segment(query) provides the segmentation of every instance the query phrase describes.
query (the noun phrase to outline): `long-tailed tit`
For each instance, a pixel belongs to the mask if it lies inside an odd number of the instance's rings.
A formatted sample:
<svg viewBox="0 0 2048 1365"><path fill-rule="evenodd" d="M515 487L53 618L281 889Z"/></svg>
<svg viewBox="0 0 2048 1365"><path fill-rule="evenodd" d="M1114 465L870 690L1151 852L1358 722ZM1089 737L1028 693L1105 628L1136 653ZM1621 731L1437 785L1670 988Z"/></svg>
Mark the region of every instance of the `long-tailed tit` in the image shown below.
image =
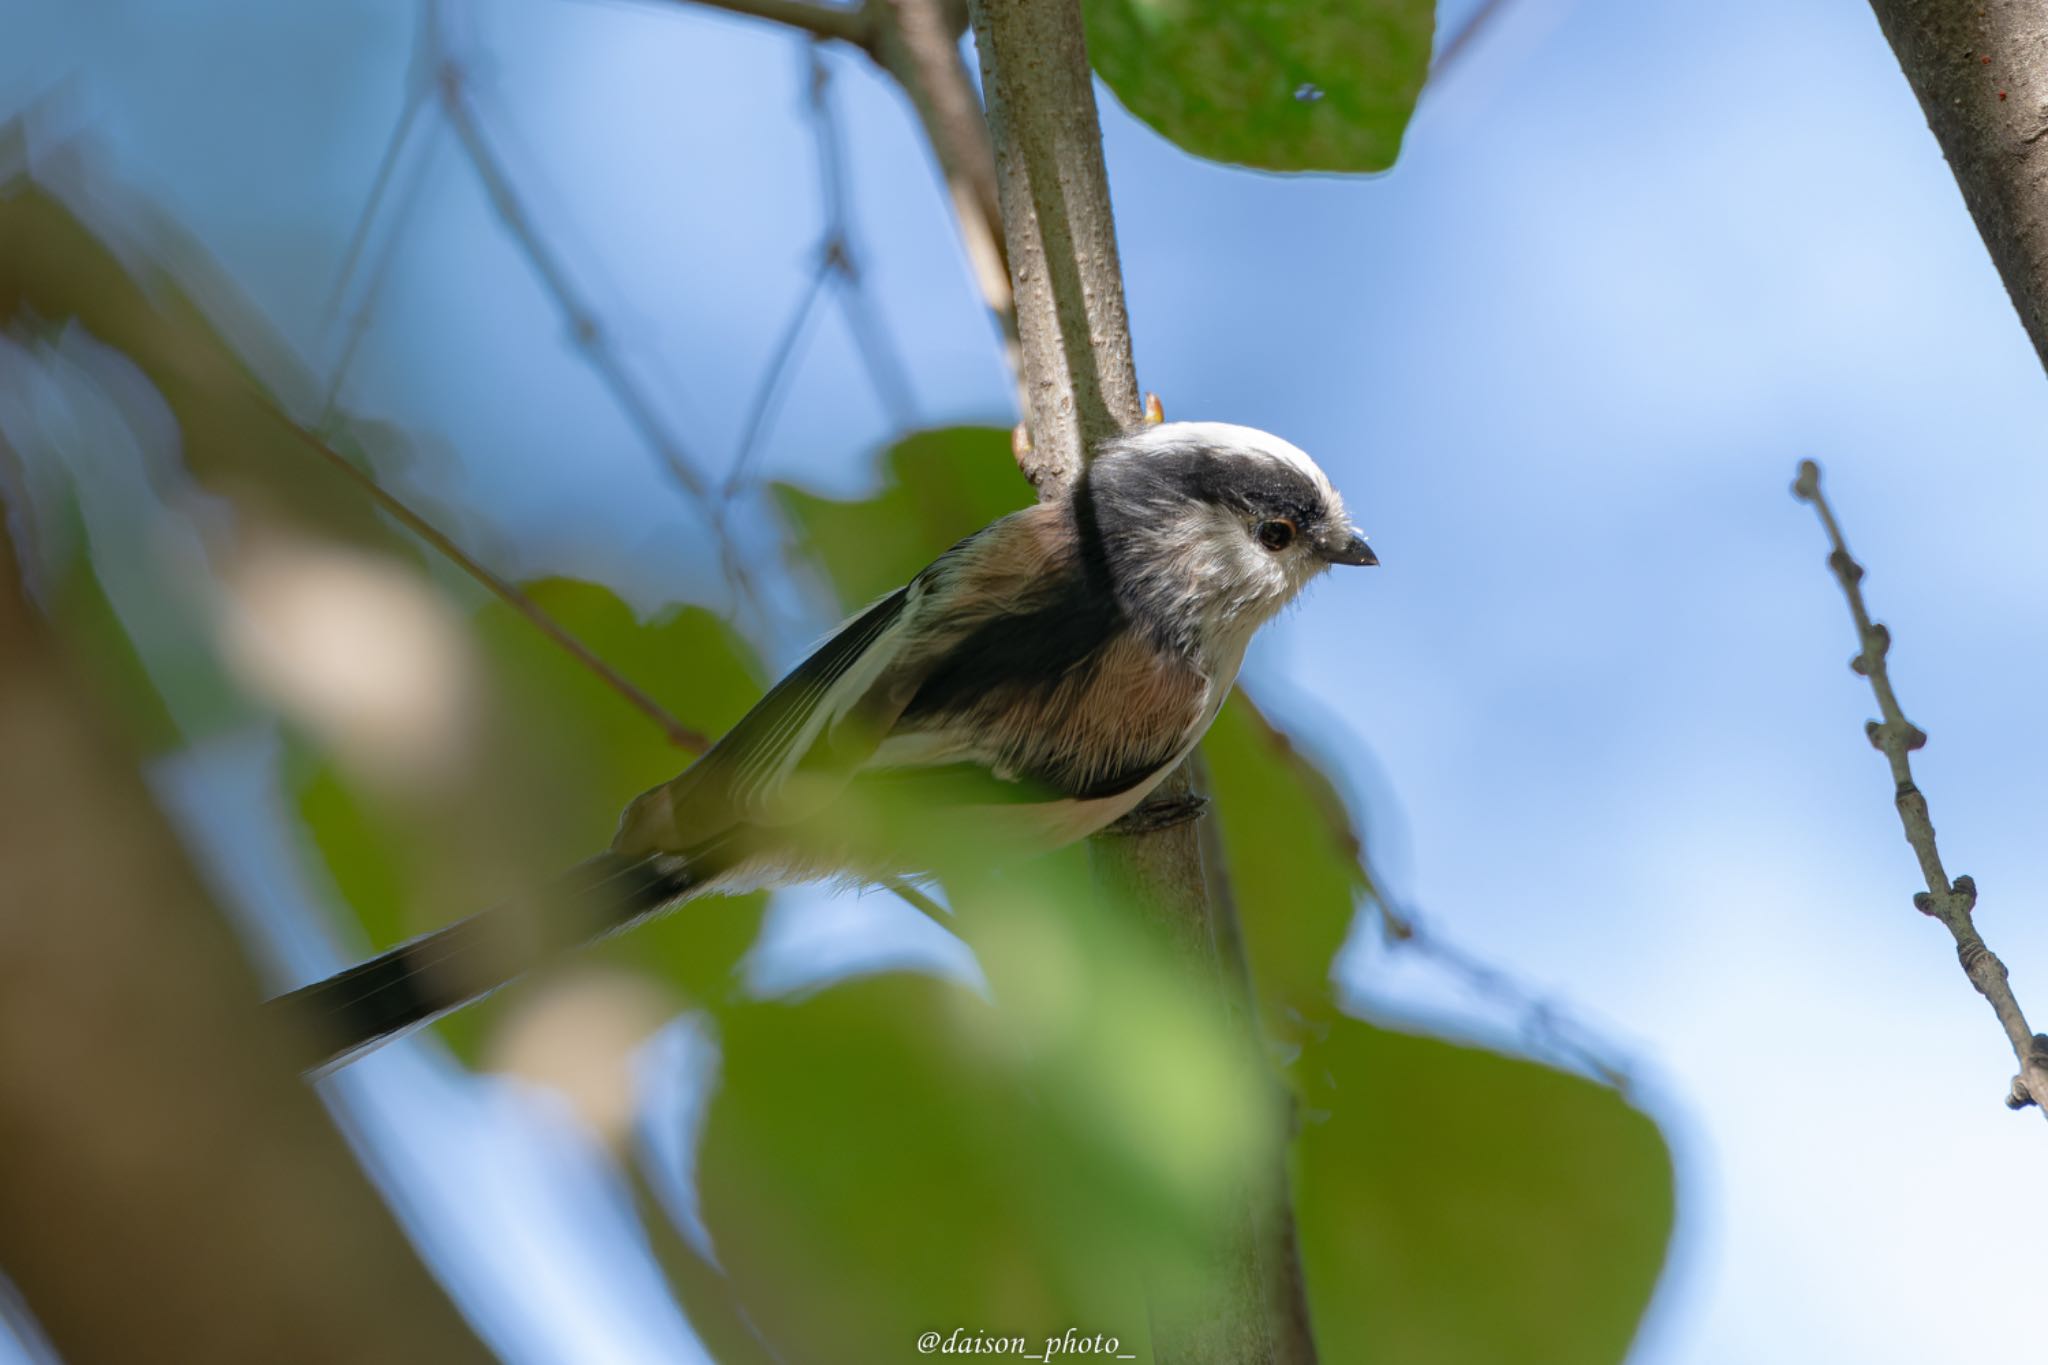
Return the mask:
<svg viewBox="0 0 2048 1365"><path fill-rule="evenodd" d="M626 811L611 850L582 864L531 906L487 910L280 999L318 1031L317 1065L327 1065L483 995L548 956L697 896L838 876L878 878L927 872L962 856L993 858L1047 851L1098 831L1136 807L1204 735L1232 686L1251 635L1329 565L1377 563L1324 474L1301 449L1260 430L1225 424L1168 422L1107 442L1068 496L1009 515L956 544L902 587L862 612L776 685L721 740L678 777L638 797Z"/></svg>

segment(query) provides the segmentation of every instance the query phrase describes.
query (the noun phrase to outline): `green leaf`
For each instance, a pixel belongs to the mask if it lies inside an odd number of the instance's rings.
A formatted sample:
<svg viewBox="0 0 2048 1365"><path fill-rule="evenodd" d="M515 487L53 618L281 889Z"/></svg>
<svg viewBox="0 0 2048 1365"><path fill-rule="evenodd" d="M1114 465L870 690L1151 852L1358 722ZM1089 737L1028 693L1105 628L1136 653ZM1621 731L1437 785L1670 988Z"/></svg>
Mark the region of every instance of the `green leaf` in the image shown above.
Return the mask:
<svg viewBox="0 0 2048 1365"><path fill-rule="evenodd" d="M1296 1142L1295 1200L1312 1316L1323 1359L1336 1361L1492 1365L1507 1361L1591 1365L1624 1359L1660 1272L1672 1224L1674 1199L1671 1159L1656 1126L1608 1087L1534 1062L1346 1020L1301 1060L1326 1113L1307 1111Z"/></svg>
<svg viewBox="0 0 2048 1365"><path fill-rule="evenodd" d="M1392 166L1429 69L1434 23L1434 0L1307 0L1283 5L1264 0L1085 0L1087 42L1093 67L1132 114L1190 153L1213 160L1278 171L1371 172Z"/></svg>
<svg viewBox="0 0 2048 1365"><path fill-rule="evenodd" d="M527 891L608 844L625 803L688 765L692 755L672 745L659 725L507 605L493 601L477 612L473 631L482 673L473 764L449 785L397 791L361 780L330 756L297 742L287 771L307 833L374 946L399 941ZM526 596L685 725L716 736L737 719L759 694L759 670L743 642L717 617L693 607L643 622L610 589L558 578L525 586ZM758 896L705 901L586 950L584 957L649 973L689 997L715 1006L730 992L732 970L755 936L764 900ZM472 1059L504 1013L522 1002L518 986L452 1015L440 1027L459 1052Z"/></svg>
<svg viewBox="0 0 2048 1365"><path fill-rule="evenodd" d="M906 437L886 452L884 488L871 498L843 501L820 497L783 482L773 488L808 551L822 563L847 611L896 589L956 541L1032 501L1031 489L1018 471L1007 432L995 428L957 427L923 431Z"/></svg>
<svg viewBox="0 0 2048 1365"><path fill-rule="evenodd" d="M1166 954L1088 888L1086 857L1074 857L1047 880L987 882L958 897L965 930L990 970L994 1001L951 983L899 974L842 984L798 1004L765 1002L729 1010L720 1021L723 1067L700 1151L699 1186L715 1251L750 1319L769 1331L783 1359L909 1360L923 1330L1024 1335L1031 1354L1066 1327L1120 1337L1122 1349L1146 1358L1146 1277L1195 1276L1231 1202L1279 1157L1271 1090L1246 1049Z"/></svg>
<svg viewBox="0 0 2048 1365"><path fill-rule="evenodd" d="M112 713L124 723L129 741L144 755L155 756L181 747L186 738L108 597L81 536L72 542L78 547L56 582L50 613L55 626ZM219 712L233 715L226 688L215 688L204 695L223 697Z"/></svg>
<svg viewBox="0 0 2048 1365"><path fill-rule="evenodd" d="M1203 744L1215 814L1258 1000L1270 1034L1299 1040L1303 1027L1336 1014L1331 965L1349 932L1360 895L1370 889L1350 814L1332 782L1239 689L1226 703Z"/></svg>

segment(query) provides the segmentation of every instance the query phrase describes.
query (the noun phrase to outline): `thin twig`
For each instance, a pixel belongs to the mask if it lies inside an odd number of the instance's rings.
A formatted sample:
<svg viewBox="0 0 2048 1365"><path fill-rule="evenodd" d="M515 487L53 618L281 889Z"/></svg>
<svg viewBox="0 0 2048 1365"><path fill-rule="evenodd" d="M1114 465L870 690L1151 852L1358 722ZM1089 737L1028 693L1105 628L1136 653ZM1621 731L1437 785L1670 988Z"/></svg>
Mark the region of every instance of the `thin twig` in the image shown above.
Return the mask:
<svg viewBox="0 0 2048 1365"><path fill-rule="evenodd" d="M919 425L919 414L907 368L870 292L864 286L864 278L850 265L839 273L836 296L877 399L895 429L909 430Z"/></svg>
<svg viewBox="0 0 2048 1365"><path fill-rule="evenodd" d="M415 123L426 102L427 90L417 87L409 91L374 175L371 188L352 232L328 299L322 310L321 327L323 333L338 316L344 296L367 245L369 236Z"/></svg>
<svg viewBox="0 0 2048 1365"><path fill-rule="evenodd" d="M1444 44L1435 57L1428 74L1428 83L1433 84L1439 81L1471 48L1476 38L1506 7L1509 0L1483 0L1462 25Z"/></svg>
<svg viewBox="0 0 2048 1365"><path fill-rule="evenodd" d="M1388 946L1425 958L1461 982L1476 995L1514 1017L1529 1050L1568 1062L1626 1095L1632 1092L1631 1064L1612 1055L1613 1049L1589 1026L1578 1022L1566 1008L1549 1000L1508 971L1440 937L1413 910L1394 903L1344 800L1282 732L1241 689L1238 698L1260 720L1255 733L1272 748L1278 761L1301 774L1297 787L1308 796L1326 835L1343 856L1358 868L1364 883L1362 900L1378 915Z"/></svg>
<svg viewBox="0 0 2048 1365"><path fill-rule="evenodd" d="M1590 1027L1579 1022L1564 1008L1539 994L1506 970L1437 936L1415 913L1388 900L1376 887L1368 891L1366 900L1378 915L1386 940L1394 948L1415 953L1444 970L1478 996L1514 1015L1525 1045L1533 1053L1569 1063L1627 1098L1633 1091L1632 1065L1611 1055L1605 1040L1598 1040Z"/></svg>
<svg viewBox="0 0 2048 1365"><path fill-rule="evenodd" d="M835 7L804 0L688 0L693 4L787 24L821 39L841 41L862 49L893 77L913 105L948 192L974 280L1001 338L1006 370L1018 386L1020 410L1025 406L1019 333L992 146L982 106L959 48L965 28L965 6L957 0L871 0L855 6ZM894 417L909 406L891 397L890 378L878 370L874 345L877 330L871 316L855 313L864 301L842 296L875 384Z"/></svg>
<svg viewBox="0 0 2048 1365"><path fill-rule="evenodd" d="M786 382L820 300L824 295L836 268L830 254L819 257L796 305L778 337L751 400L737 450L722 487L721 497L729 503L742 491L746 473L786 391Z"/></svg>
<svg viewBox="0 0 2048 1365"><path fill-rule="evenodd" d="M501 159L486 136L469 98L462 66L446 58L439 64L437 81L443 112L501 221L532 264L539 279L564 316L572 338L638 432L684 490L702 503L709 492L677 439L667 429L649 397L619 359L595 313L570 280L566 267L538 232Z"/></svg>
<svg viewBox="0 0 2048 1365"><path fill-rule="evenodd" d="M765 618L768 608L743 557L734 549L722 506L690 461L683 446L611 343L592 308L574 287L562 262L536 229L502 161L487 138L468 94L462 67L451 58L441 55L434 65L443 113L499 216L568 322L574 342L630 423L679 486L702 509L721 548L720 563L738 604L751 606Z"/></svg>
<svg viewBox="0 0 2048 1365"><path fill-rule="evenodd" d="M298 440L364 491L377 505L520 614L637 709L654 721L676 746L697 754L709 747L709 741L703 734L683 725L656 700L620 675L515 585L485 567L415 510L377 483L372 477L270 402L259 397L259 406Z"/></svg>
<svg viewBox="0 0 2048 1365"><path fill-rule="evenodd" d="M1927 735L1905 718L1886 670L1891 637L1886 627L1871 620L1859 585L1865 570L1851 556L1834 515L1820 488L1820 471L1815 461L1802 461L1792 492L1815 507L1832 545L1828 562L1842 588L1856 626L1860 648L1850 667L1869 680L1884 719L1866 723L1869 741L1887 757L1895 784L1895 801L1904 832L1920 864L1927 890L1914 895L1914 907L1940 921L1955 939L1959 961L1973 986L1987 998L2005 1031L2020 1067L2006 1102L2015 1109L2048 1100L2048 1036L2033 1034L2009 983L2006 967L1984 942L1973 922L1978 888L1968 874L1949 879L1940 857L1926 799L1913 780L1908 754L1924 746Z"/></svg>
<svg viewBox="0 0 2048 1365"><path fill-rule="evenodd" d="M339 349L327 380L324 401L314 429L325 430L338 408L345 384L375 316L375 305L398 255L402 231L423 187L432 163L434 130L430 128L403 189L399 191L385 240L369 270L357 302L348 315ZM357 235L366 237L387 185L382 169L363 212ZM337 308L359 263L359 245L352 243L335 284L335 301ZM409 134L409 118L402 120L392 139L394 153ZM407 106L412 111L422 106L417 99Z"/></svg>
<svg viewBox="0 0 2048 1365"><path fill-rule="evenodd" d="M810 0L691 0L695 4L743 16L771 21L804 30L822 39L843 41L864 47L869 40L870 26L865 5L837 6Z"/></svg>
<svg viewBox="0 0 2048 1365"><path fill-rule="evenodd" d="M903 89L919 119L947 190L975 281L1002 338L1006 368L1019 387L1020 412L1023 405L1020 344L992 143L984 111L961 53L962 7L944 0L868 0L872 26L871 54Z"/></svg>
<svg viewBox="0 0 2048 1365"><path fill-rule="evenodd" d="M871 311L855 256L847 194L845 159L830 91L831 71L815 42L806 51L806 106L816 142L820 194L825 220L810 277L776 341L748 409L740 442L720 493L728 504L742 492L747 472L778 411L797 358L821 300L831 286L838 283L841 306L879 400L897 427L907 427L915 418L908 380L891 338Z"/></svg>

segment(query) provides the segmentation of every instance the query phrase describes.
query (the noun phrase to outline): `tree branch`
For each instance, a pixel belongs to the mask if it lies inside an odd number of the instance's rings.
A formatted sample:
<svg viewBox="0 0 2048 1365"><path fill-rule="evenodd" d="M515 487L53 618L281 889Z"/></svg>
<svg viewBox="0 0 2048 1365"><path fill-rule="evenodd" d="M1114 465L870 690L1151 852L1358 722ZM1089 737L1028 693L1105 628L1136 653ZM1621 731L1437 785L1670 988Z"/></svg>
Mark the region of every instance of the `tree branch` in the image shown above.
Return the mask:
<svg viewBox="0 0 2048 1365"><path fill-rule="evenodd" d="M1859 586L1865 570L1851 557L1832 511L1821 491L1819 467L1811 460L1802 462L1793 489L1795 496L1814 505L1833 547L1828 561L1843 590L1857 629L1860 651L1851 661L1851 669L1868 678L1884 719L1867 723L1869 741L1887 757L1895 784L1895 802L1907 840L1917 856L1928 890L1914 895L1914 907L1940 921L1955 940L1960 964L1974 987L1987 998L2006 1033L2021 1068L2006 1102L2014 1109L2048 1101L2048 1037L2032 1033L2009 983L2007 969L1979 935L1972 919L1978 890L1968 874L1949 880L1939 853L1926 799L1914 782L1908 755L1925 744L1926 735L1904 717L1887 672L1890 632L1870 618Z"/></svg>
<svg viewBox="0 0 2048 1365"><path fill-rule="evenodd" d="M0 1193L0 1262L67 1361L172 1360L264 1365L279 1361L485 1362L490 1359L424 1271L313 1094L297 1081L287 1038L258 1024L259 984L134 768L91 703L94 687L75 675L24 597L0 506L0 807Z"/></svg>
<svg viewBox="0 0 2048 1365"><path fill-rule="evenodd" d="M946 184L975 279L1003 337L1007 367L1013 378L1022 375L1020 340L994 155L987 120L960 52L965 7L938 0L869 0L867 8L872 18L871 54L900 84L918 116Z"/></svg>
<svg viewBox="0 0 2048 1365"><path fill-rule="evenodd" d="M824 39L844 41L860 46L866 46L870 33L869 16L865 6L842 7L811 0L693 0L705 7L794 27Z"/></svg>
<svg viewBox="0 0 2048 1365"><path fill-rule="evenodd" d="M1021 340L1025 394L1024 422L1031 441L1020 462L1042 498L1058 495L1077 477L1094 444L1138 425L1142 411L1131 353L1120 266L1083 25L1076 0L972 0L971 13L979 51Z"/></svg>
<svg viewBox="0 0 2048 1365"><path fill-rule="evenodd" d="M971 0L1021 336L1027 442L1020 442L1019 462L1044 500L1070 489L1097 444L1142 422L1098 119L1078 0ZM1254 1173L1220 1243L1204 1249L1207 1265L1196 1281L1152 1284L1154 1352L1161 1365L1304 1365L1314 1359L1284 1169ZM1220 865L1205 865L1198 820L1150 821L1095 842L1099 877L1142 911L1184 964L1189 979L1214 996L1248 1049L1259 1049L1248 975ZM1182 765L1152 794L1148 807L1198 811L1199 793L1191 765Z"/></svg>
<svg viewBox="0 0 2048 1365"><path fill-rule="evenodd" d="M2048 14L2035 0L1870 0L1875 15L1915 93L2039 358L2048 367L2048 141Z"/></svg>

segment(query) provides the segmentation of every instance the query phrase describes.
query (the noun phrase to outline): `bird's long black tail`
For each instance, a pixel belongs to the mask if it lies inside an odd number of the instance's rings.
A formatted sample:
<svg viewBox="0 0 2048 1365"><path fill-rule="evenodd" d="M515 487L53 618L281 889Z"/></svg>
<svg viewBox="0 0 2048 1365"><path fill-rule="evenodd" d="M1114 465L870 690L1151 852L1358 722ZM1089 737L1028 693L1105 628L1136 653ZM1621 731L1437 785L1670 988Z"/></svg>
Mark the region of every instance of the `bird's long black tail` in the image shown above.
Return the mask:
<svg viewBox="0 0 2048 1365"><path fill-rule="evenodd" d="M699 888L715 870L705 860L635 859L608 852L580 863L529 903L501 906L475 915L397 947L335 975L275 998L267 1007L308 1039L304 1070L321 1072L491 992L547 958L625 927Z"/></svg>

